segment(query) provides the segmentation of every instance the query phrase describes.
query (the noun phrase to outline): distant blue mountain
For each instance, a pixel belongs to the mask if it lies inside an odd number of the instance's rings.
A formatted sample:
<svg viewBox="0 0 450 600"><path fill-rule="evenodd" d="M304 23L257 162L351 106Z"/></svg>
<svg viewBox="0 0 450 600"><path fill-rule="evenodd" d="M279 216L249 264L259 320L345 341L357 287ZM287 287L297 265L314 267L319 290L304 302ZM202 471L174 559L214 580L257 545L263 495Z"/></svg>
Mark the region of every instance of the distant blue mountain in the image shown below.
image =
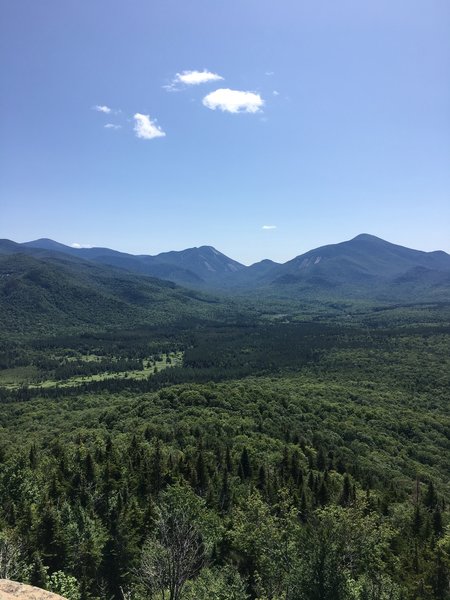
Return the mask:
<svg viewBox="0 0 450 600"><path fill-rule="evenodd" d="M337 296L397 298L408 295L437 297L449 295L450 279L450 255L442 251L425 252L396 245L369 234L361 234L350 240L320 247L302 254L283 264L279 264L266 259L248 267L228 257L211 246L204 246L162 253L155 256L129 254L106 248L73 248L45 238L19 244L6 240L0 243L0 253L27 252L42 258L57 253L103 265L119 268L132 273L171 281L187 287L231 292L260 290L261 293L297 295L331 294Z"/></svg>

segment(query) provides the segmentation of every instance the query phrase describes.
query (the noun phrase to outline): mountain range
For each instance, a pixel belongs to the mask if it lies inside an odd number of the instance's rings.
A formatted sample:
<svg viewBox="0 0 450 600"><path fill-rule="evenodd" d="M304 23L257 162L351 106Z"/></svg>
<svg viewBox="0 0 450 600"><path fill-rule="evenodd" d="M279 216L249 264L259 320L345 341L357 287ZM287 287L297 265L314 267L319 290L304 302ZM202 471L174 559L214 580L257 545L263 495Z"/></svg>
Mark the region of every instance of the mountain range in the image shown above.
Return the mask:
<svg viewBox="0 0 450 600"><path fill-rule="evenodd" d="M211 246L162 253L155 256L129 254L106 248L73 248L49 239L40 239L24 243L0 239L0 306L2 314L1 324L6 332L8 328L28 330L31 326L41 330L60 322L82 327L89 323L104 325L115 322L124 325L130 322L161 322L189 316L212 316L211 307L220 304L224 308L224 296L244 295L262 298L319 301L354 299L383 303L396 302L450 301L450 255L442 251L426 252L406 248L367 234L361 234L351 240L318 248L302 254L283 264L267 260L246 266L226 256Z"/></svg>
<svg viewBox="0 0 450 600"><path fill-rule="evenodd" d="M446 282L450 271L450 255L442 251L426 252L406 248L367 234L360 234L349 241L323 246L300 255L283 264L267 260L246 266L226 256L211 246L204 246L178 251L165 252L157 255L133 255L106 248L73 248L46 238L19 244L5 240L0 242L0 253L10 253L25 252L42 258L60 253L95 263L119 268L130 272L172 281L180 285L206 289L254 288L270 285L303 285L322 286L357 285L388 283L392 284L421 279Z"/></svg>

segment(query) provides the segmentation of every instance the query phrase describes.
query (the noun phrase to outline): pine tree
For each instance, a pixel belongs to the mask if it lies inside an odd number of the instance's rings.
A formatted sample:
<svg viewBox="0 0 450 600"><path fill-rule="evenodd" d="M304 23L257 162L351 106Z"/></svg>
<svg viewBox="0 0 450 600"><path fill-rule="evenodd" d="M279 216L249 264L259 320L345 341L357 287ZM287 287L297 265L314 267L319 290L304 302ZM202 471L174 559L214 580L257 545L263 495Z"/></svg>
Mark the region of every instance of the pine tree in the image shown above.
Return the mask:
<svg viewBox="0 0 450 600"><path fill-rule="evenodd" d="M39 553L35 552L33 555L29 575L29 580L30 584L39 588L46 589L47 585L47 571L43 564L42 559Z"/></svg>
<svg viewBox="0 0 450 600"><path fill-rule="evenodd" d="M152 489L154 494L158 495L162 488L163 482L163 457L160 440L158 439L156 443L152 457L151 464L151 475Z"/></svg>
<svg viewBox="0 0 450 600"><path fill-rule="evenodd" d="M324 471L326 467L326 456L323 447L321 446L318 451L316 460L317 464L317 469L320 471Z"/></svg>
<svg viewBox="0 0 450 600"><path fill-rule="evenodd" d="M333 451L329 451L328 454L328 463L327 467L329 470L333 470L334 468L334 455Z"/></svg>
<svg viewBox="0 0 450 600"><path fill-rule="evenodd" d="M349 475L347 473L344 475L342 491L340 496L339 503L341 506L346 507L350 506L352 502L352 488Z"/></svg>
<svg viewBox="0 0 450 600"><path fill-rule="evenodd" d="M248 448L244 447L241 456L239 465L241 478L246 479L247 479L251 478L252 474L252 469L247 449Z"/></svg>
<svg viewBox="0 0 450 600"><path fill-rule="evenodd" d="M266 470L264 466L265 465L261 465L258 472L258 480L257 487L261 492L264 496L266 492L267 485L267 481Z"/></svg>
<svg viewBox="0 0 450 600"><path fill-rule="evenodd" d="M29 464L31 469L35 470L37 466L38 462L38 458L36 445L32 443L29 453Z"/></svg>
<svg viewBox="0 0 450 600"><path fill-rule="evenodd" d="M203 496L206 494L208 487L208 476L205 463L203 449L199 448L196 464L196 472L197 490L199 494Z"/></svg>
<svg viewBox="0 0 450 600"><path fill-rule="evenodd" d="M293 481L296 486L298 486L299 482L299 476L300 472L299 463L299 458L298 451L294 451L291 456L290 467L290 474Z"/></svg>
<svg viewBox="0 0 450 600"><path fill-rule="evenodd" d="M434 598L437 600L448 600L449 596L449 579L450 573L445 561L442 550L439 547L436 552L432 577L432 587L434 594Z"/></svg>
<svg viewBox="0 0 450 600"><path fill-rule="evenodd" d="M228 474L227 470L224 470L223 474L221 490L220 489L219 503L220 509L222 513L226 513L229 511L231 504L231 492L228 479Z"/></svg>
<svg viewBox="0 0 450 600"><path fill-rule="evenodd" d="M303 489L300 501L299 512L300 517L303 522L306 522L308 514L308 505L306 495L304 490Z"/></svg>
<svg viewBox="0 0 450 600"><path fill-rule="evenodd" d="M433 482L430 480L427 487L427 490L423 499L423 503L427 508L431 510L434 509L437 503L438 499L435 491Z"/></svg>
<svg viewBox="0 0 450 600"><path fill-rule="evenodd" d="M322 480L319 487L317 496L318 504L322 506L326 505L328 503L329 499L329 494L327 484L324 478Z"/></svg>
<svg viewBox="0 0 450 600"><path fill-rule="evenodd" d="M280 467L281 473L281 479L286 480L288 475L289 469L290 460L288 447L286 446L285 445L283 452L283 456Z"/></svg>
<svg viewBox="0 0 450 600"><path fill-rule="evenodd" d="M226 451L225 463L226 469L228 473L231 473L233 469L231 454L230 448L231 447L227 446Z"/></svg>
<svg viewBox="0 0 450 600"><path fill-rule="evenodd" d="M85 458L84 463L84 471L86 480L90 483L94 482L95 478L95 464L92 456L90 452L88 452Z"/></svg>
<svg viewBox="0 0 450 600"><path fill-rule="evenodd" d="M412 530L413 534L417 537L420 536L422 528L424 521L422 513L420 508L418 504L415 508L413 517L412 526Z"/></svg>
<svg viewBox="0 0 450 600"><path fill-rule="evenodd" d="M437 504L433 514L433 529L434 533L436 536L440 536L443 530L442 515L440 509L438 505Z"/></svg>
<svg viewBox="0 0 450 600"><path fill-rule="evenodd" d="M37 528L37 541L43 560L52 572L62 569L65 561L65 550L62 543L62 534L59 521L58 516L54 507L47 503L41 512L40 521Z"/></svg>

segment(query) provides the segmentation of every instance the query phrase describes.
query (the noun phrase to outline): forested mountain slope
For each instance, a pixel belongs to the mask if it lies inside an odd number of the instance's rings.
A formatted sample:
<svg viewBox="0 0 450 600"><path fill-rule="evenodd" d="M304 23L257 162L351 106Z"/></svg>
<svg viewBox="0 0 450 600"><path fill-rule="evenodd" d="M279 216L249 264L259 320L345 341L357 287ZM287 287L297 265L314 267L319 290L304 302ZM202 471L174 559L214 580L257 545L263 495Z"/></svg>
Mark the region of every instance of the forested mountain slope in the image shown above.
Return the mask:
<svg viewBox="0 0 450 600"><path fill-rule="evenodd" d="M75 249L47 239L38 240L19 245L31 251L36 249L61 252L95 262L116 266L130 271L168 279L189 287L226 291L233 293L244 291L249 294L253 291L266 296L281 296L335 298L343 297L381 301L404 301L412 295L421 300L450 299L450 256L442 251L424 252L403 247L367 234L361 234L351 240L314 249L283 264L279 264L266 260L247 267L227 257L212 247L206 246L175 252L168 252L153 256L135 256L104 248Z"/></svg>
<svg viewBox="0 0 450 600"><path fill-rule="evenodd" d="M0 323L3 333L31 335L41 333L47 334L73 330L89 330L97 328L128 326L138 323L167 323L187 316L208 318L225 314L228 308L215 298L202 293L181 288L171 282L132 274L128 272L59 254L49 256L15 253L0 255Z"/></svg>

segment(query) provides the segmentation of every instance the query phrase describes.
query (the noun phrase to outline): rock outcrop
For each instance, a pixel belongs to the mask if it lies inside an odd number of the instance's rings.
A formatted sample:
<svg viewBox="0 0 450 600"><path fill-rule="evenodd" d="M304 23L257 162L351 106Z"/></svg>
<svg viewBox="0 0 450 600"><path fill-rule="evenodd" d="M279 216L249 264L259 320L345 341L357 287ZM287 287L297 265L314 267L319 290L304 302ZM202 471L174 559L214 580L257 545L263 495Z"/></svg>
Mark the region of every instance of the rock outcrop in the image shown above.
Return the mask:
<svg viewBox="0 0 450 600"><path fill-rule="evenodd" d="M5 579L0 579L0 600L67 600L61 596L33 586L28 585Z"/></svg>

